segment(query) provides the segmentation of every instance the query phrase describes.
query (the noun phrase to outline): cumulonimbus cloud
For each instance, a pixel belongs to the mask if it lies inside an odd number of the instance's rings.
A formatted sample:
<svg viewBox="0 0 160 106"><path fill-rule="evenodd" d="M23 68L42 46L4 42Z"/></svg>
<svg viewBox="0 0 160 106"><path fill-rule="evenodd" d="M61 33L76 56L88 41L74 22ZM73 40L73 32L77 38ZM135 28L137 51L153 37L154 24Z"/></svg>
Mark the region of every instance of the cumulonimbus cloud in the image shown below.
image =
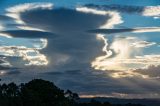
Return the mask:
<svg viewBox="0 0 160 106"><path fill-rule="evenodd" d="M97 89L99 89L98 93L101 94L119 97L129 97L130 93L135 93L130 97L136 97L135 92L139 94L145 93L147 96L159 91L159 87L156 82L157 88L154 83L149 83L150 79L150 75L132 70L127 70L132 63L138 62L140 66L136 66L140 68L151 63L155 63L158 64L159 60L159 55L144 55L140 56L138 55L141 50L142 49L156 45L156 42L150 41L147 39L144 40L142 39L131 37L118 38L117 36L113 37L113 42L104 34L90 33L86 32L87 30L102 29L111 29L118 25L123 23L123 19L119 11L109 11L97 9L86 7L76 7L76 9L62 8L50 8L53 6L50 4L45 6L44 7L45 3L41 3L35 4L30 3L26 5L22 4L17 6L15 10L13 6L9 10L6 15L15 21L14 27L17 29L12 29L10 30L4 27L2 36L8 35L14 37L10 39L18 38L33 39L30 43L31 43L33 47L23 47L14 45L10 46L1 46L1 49L4 51L3 56L7 58L7 55L12 57L7 61L11 63L13 61L16 67L16 62L19 64L28 65L27 69L20 69L26 74L21 74L21 76L14 78L14 80L19 79L20 81L28 79L25 77L31 78L35 78L34 73L39 76L48 79L53 80L59 85L64 88L70 88L74 90L78 90L82 95L88 93L92 94L97 93ZM40 71L32 73L27 70L37 71L39 69L34 69L36 64L38 67L45 66L45 71L42 68L43 74L37 74ZM2 71L2 75L7 75L5 79L9 81L9 75L18 74L18 72L8 72L8 74L3 74L7 72ZM39 60L43 54L46 61ZM114 58L116 63L112 65L108 65L115 62L110 60ZM27 59L27 63L22 60L21 59ZM102 59L99 61L95 61L97 58ZM55 39L54 39L54 33L57 35ZM42 40L36 38L47 38ZM130 58L132 54L136 57ZM98 71L94 71L98 66ZM121 70L111 70L116 68ZM45 35L51 33L51 36ZM94 62L99 64L94 65ZM49 74L44 74L46 71ZM154 85L152 90L151 87L152 85ZM130 67L131 68L137 67L135 66ZM139 85L144 86L141 88ZM48 62L48 65L44 64ZM110 63L106 65L106 62ZM93 65L91 69L90 65ZM148 83L151 86L147 86ZM141 97L145 97L143 94ZM17 59L12 59L14 57ZM118 67L113 67L116 65ZM114 78L119 78L118 80ZM17 60L20 58L20 61Z"/></svg>
<svg viewBox="0 0 160 106"><path fill-rule="evenodd" d="M74 9L55 8L54 10L51 4L35 4L31 4L27 4L21 5L16 6L17 10L16 11L13 7L6 10L8 11L7 16L14 18L18 24L23 25L23 24L27 27L32 28L32 30L23 30L26 28L22 28L18 30L13 30L3 31L4 34L8 34L14 37L33 38L44 37L48 38L48 45L40 51L50 58L50 63L57 64L62 64L62 63L67 65L77 63L81 63L85 62L88 64L91 62L92 66L96 69L100 69L105 70L106 64L109 65L108 62L111 63L110 58L115 51L119 57L128 56L128 58L123 58L117 59L116 63L116 67L120 69L126 69L121 67L122 61L124 59L123 64L130 64L134 62L134 59L129 59L131 48L136 48L137 49L154 45L153 43L145 41L140 41L132 42L132 44L128 44L129 42L127 39L123 40L127 43L126 52L128 54L123 54L122 50L114 46L115 45L119 44L119 48L121 44L119 40L115 41L112 46L112 51L108 45L107 39L102 35L99 36L99 33L105 34L108 33L112 33L131 32L135 33L150 32L160 31L160 27L151 27L137 28L113 29L115 25L122 24L123 22L119 12L115 11L100 10L96 8L82 7L77 7L74 11ZM58 34L59 37L55 39L51 39L47 36L42 34L52 34L54 33ZM104 41L105 44L101 51L99 40L96 39L98 38L102 40L100 42ZM98 55L102 51L107 54L104 56L97 57ZM77 55L81 57L77 61ZM90 33L86 32L86 30L90 30ZM26 31L26 35L21 35ZM92 50L93 55L89 55ZM93 44L95 48L93 50L92 48ZM96 57L95 61L90 62L95 58ZM76 45L71 45L76 42ZM110 67L111 69L116 68L114 67ZM27 36L33 34L31 37ZM131 10L135 12L135 9ZM63 18L65 14L65 19ZM36 27L38 29L33 29ZM92 43L92 46L88 46L91 45ZM36 35L37 32L37 37Z"/></svg>
<svg viewBox="0 0 160 106"><path fill-rule="evenodd" d="M32 9L23 11L22 12L18 12L19 16L18 20L19 19L22 21L27 25L34 28L35 27L44 31L46 31L58 34L60 36L56 39L48 39L48 46L41 51L49 57L50 57L50 63L57 64L57 62L60 63L64 63L65 62L69 65L70 64L87 62L88 65L92 59L99 54L97 53L102 51L100 51L101 42L97 41L95 34L91 34L84 32L87 30L101 27L102 28L110 28L114 26L115 25L122 23L121 16L116 12L112 12L100 11L95 9L83 8L78 8L78 6L75 10L73 9L61 9L63 8L57 9L43 9L41 8L35 9L35 7L33 12ZM18 36L17 33L13 35L14 34L11 30L9 34L16 37ZM81 58L77 59L77 55L84 58ZM65 61L69 59L69 64ZM72 46L75 41L76 45ZM8 12L12 13L12 9ZM94 45L95 49L91 47ZM28 36L22 35L27 38ZM90 55L90 52L92 52L92 55ZM47 15L42 15L42 14L46 14ZM21 8L24 6L20 6ZM60 58L63 57L63 59ZM64 14L62 15L59 14ZM65 19L64 17L65 14ZM58 60L57 58L58 55Z"/></svg>

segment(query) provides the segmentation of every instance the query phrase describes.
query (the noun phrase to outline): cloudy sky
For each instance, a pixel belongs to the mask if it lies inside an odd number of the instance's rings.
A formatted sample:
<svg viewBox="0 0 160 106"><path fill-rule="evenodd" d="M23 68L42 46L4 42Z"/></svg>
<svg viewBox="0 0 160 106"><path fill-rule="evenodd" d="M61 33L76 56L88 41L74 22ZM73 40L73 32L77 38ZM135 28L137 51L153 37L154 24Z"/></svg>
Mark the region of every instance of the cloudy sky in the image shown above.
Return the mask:
<svg viewBox="0 0 160 106"><path fill-rule="evenodd" d="M60 0L0 0L0 74L1 82L9 82L13 81L18 83L25 82L34 78L41 78L52 81L58 86L63 89L69 89L77 93L82 97L93 97L97 96L104 97L133 98L160 98L160 17L160 0L129 0L122 2L124 0Z"/></svg>

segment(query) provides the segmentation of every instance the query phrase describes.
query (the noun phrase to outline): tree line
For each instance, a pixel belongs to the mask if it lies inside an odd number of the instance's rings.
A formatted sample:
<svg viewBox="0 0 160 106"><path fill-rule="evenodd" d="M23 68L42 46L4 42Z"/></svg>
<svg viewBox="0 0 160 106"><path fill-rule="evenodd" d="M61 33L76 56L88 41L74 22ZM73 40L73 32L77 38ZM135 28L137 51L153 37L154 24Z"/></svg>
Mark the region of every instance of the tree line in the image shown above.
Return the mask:
<svg viewBox="0 0 160 106"><path fill-rule="evenodd" d="M143 106L139 104L124 104L126 105L118 104L112 104L108 102L99 102L93 99L90 102L86 103L80 103L79 101L79 97L77 93L73 93L72 91L68 90L66 91L62 90L56 86L55 86L53 82L46 81L46 80L39 79L36 79L32 80L27 83L22 83L18 85L13 82L8 84L2 83L4 84L0 84L0 106Z"/></svg>

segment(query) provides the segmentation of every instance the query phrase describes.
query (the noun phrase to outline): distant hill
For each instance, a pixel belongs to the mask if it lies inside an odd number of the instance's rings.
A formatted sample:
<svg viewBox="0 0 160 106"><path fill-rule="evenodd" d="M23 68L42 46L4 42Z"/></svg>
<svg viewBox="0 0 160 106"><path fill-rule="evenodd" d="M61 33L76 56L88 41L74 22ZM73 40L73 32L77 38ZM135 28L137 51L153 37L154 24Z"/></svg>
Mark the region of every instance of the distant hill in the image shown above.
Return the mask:
<svg viewBox="0 0 160 106"><path fill-rule="evenodd" d="M111 103L112 104L125 104L129 103L136 104L141 104L147 106L160 106L160 99L125 99L113 98L97 97L95 98L80 98L79 102L90 102L91 99L93 99L97 101L103 102L107 102L106 101Z"/></svg>

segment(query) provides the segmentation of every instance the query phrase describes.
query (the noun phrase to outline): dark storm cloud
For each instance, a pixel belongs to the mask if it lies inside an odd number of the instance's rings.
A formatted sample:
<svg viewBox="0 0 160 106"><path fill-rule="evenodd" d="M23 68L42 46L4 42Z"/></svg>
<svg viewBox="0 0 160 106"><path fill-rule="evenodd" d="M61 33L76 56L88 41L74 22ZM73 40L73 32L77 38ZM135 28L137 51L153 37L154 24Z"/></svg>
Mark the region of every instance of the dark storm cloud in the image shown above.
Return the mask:
<svg viewBox="0 0 160 106"><path fill-rule="evenodd" d="M0 16L0 21L10 21L14 19L9 17L7 17L9 16L1 15Z"/></svg>
<svg viewBox="0 0 160 106"><path fill-rule="evenodd" d="M7 30L5 31L1 31L0 33L3 33L13 37L22 38L33 38L31 39L36 38L55 38L57 35L54 34L49 32L36 31L30 30Z"/></svg>
<svg viewBox="0 0 160 106"><path fill-rule="evenodd" d="M57 75L55 76L60 75L65 74L62 72L60 72L56 71L58 72L53 71L49 72L41 73L42 74L51 75L52 76Z"/></svg>
<svg viewBox="0 0 160 106"><path fill-rule="evenodd" d="M22 73L20 71L16 70L14 71L9 71L5 74L10 75L16 75Z"/></svg>
<svg viewBox="0 0 160 106"><path fill-rule="evenodd" d="M54 71L42 73L42 74L53 75L60 75L65 74L74 75L81 74L82 71L80 70L65 70L61 72L59 71Z"/></svg>
<svg viewBox="0 0 160 106"><path fill-rule="evenodd" d="M112 34L117 33L131 32L149 32L156 31L154 30L160 31L160 28L157 27L157 28L152 27L154 28L151 27L149 28L132 28L118 29L100 29L90 30L87 32L92 33L99 33L110 34L114 33Z"/></svg>
<svg viewBox="0 0 160 106"><path fill-rule="evenodd" d="M134 31L134 29L97 29L93 30L89 30L88 32L93 33L108 33L106 34L116 33L129 32Z"/></svg>
<svg viewBox="0 0 160 106"><path fill-rule="evenodd" d="M28 24L36 28L39 28L44 30L48 30L52 32L65 34L67 33L71 33L73 34L78 32L82 32L88 29L88 30L91 29L96 28L104 24L110 17L106 15L105 16L89 13L79 12L75 10L63 8L58 8L60 9L46 10L42 10L26 11L28 12L21 13L21 17L22 21L23 21ZM67 35L65 36L69 36L71 35Z"/></svg>
<svg viewBox="0 0 160 106"><path fill-rule="evenodd" d="M0 58L0 64L1 64L5 63L2 58L1 60Z"/></svg>
<svg viewBox="0 0 160 106"><path fill-rule="evenodd" d="M151 93L155 93L160 92L159 88L160 86L159 84L155 85L155 86L151 86L151 82L154 85L154 82L147 80L144 79L139 77L135 78L121 78L117 80L112 78L105 72L100 71L96 72L93 70L67 70L69 71L57 72L50 72L46 74L41 74L42 78L44 78L48 80L54 81L56 85L57 85L62 88L67 89L69 89L76 92L80 92L78 93L82 95L84 94L97 95L95 94L106 95L112 95L112 93L129 94L143 94L147 93L147 94ZM79 74L76 74L77 73Z"/></svg>
<svg viewBox="0 0 160 106"><path fill-rule="evenodd" d="M6 61L2 60L0 60L0 75L1 77L4 76L8 75L6 76L11 75L15 75L20 74L19 68L14 67L6 65L5 66Z"/></svg>
<svg viewBox="0 0 160 106"><path fill-rule="evenodd" d="M59 86L66 89L70 89L74 91L80 92L92 92L92 93L97 91L97 89L99 89L99 93L100 92L104 90L105 93L110 92L114 89L111 88L114 88L116 86L118 87L119 84L118 83L115 79L115 82L112 78L106 77L104 71L103 73L95 74L91 72L93 71L85 70L67 70L60 73L61 72L47 72L41 75L45 77L47 74L47 78L52 80ZM102 89L104 88L108 88L106 89ZM59 80L56 79L59 78ZM113 83L114 81L114 85ZM101 91L100 89L101 87ZM89 88L89 91L88 90Z"/></svg>
<svg viewBox="0 0 160 106"><path fill-rule="evenodd" d="M111 17L107 15L99 15L97 14L80 12L75 10L63 8L57 8L59 9L48 10L42 9L31 11L22 12L20 15L21 16L21 20L25 22L27 26L28 25L32 27L37 28L54 33L58 34L60 36L55 39L48 39L48 46L41 51L42 52L48 57L49 61L51 67L62 63L61 68L64 67L68 67L72 68L77 66L80 65L79 67L84 67L85 64L85 67L87 63L88 67L90 65L90 61L92 60L101 53L101 49L103 45L102 41L97 41L96 36L95 34L90 34L86 32L86 30L93 29L97 28L106 23L107 20Z"/></svg>
<svg viewBox="0 0 160 106"><path fill-rule="evenodd" d="M0 70L17 70L18 68L8 66L4 65L6 66L3 65L0 65Z"/></svg>
<svg viewBox="0 0 160 106"><path fill-rule="evenodd" d="M107 72L104 72L90 69L90 62L102 53L102 47L104 46L103 42L96 40L96 34L85 32L88 30L96 29L105 23L106 23L109 18L110 20L110 16L106 15L99 15L97 14L80 12L72 9L60 8L62 9L53 9L49 10L45 9L38 9L20 12L20 19L25 22L25 24L31 27L41 29L47 32L35 31L18 30L10 31L5 31L14 37L35 38L49 38L47 47L40 51L42 53L46 55L49 61L49 65L46 69L36 68L30 66L31 68L22 69L24 73L19 77L6 77L7 80L15 80L19 79L25 81L32 78L42 78L53 81L60 87L66 89L70 89L79 93L84 94L88 93L93 94L110 94L114 92L125 93L141 93L148 92L146 93L154 92L153 89L154 88L157 90L154 91L160 92L156 89L160 86L153 86L151 90L148 90L153 83L148 84L148 80L140 78L132 79L133 78L123 79L115 79L109 76ZM55 36L49 36L53 33L59 36L55 39L50 39ZM49 71L44 73L39 73L40 69L41 70ZM128 30L134 30L132 29L123 29L123 31L117 30L121 32ZM19 72L12 72L10 73L15 75ZM115 30L109 30L110 33L115 32ZM135 86L136 83L142 86ZM48 36L44 35L50 32ZM141 87L148 89L142 89ZM18 61L16 64L21 62Z"/></svg>
<svg viewBox="0 0 160 106"><path fill-rule="evenodd" d="M139 29L136 29L132 28L134 29L130 28L126 29L128 28L124 29L100 29L90 30L87 32L94 33L104 33L108 34L117 33L130 32L137 30Z"/></svg>

